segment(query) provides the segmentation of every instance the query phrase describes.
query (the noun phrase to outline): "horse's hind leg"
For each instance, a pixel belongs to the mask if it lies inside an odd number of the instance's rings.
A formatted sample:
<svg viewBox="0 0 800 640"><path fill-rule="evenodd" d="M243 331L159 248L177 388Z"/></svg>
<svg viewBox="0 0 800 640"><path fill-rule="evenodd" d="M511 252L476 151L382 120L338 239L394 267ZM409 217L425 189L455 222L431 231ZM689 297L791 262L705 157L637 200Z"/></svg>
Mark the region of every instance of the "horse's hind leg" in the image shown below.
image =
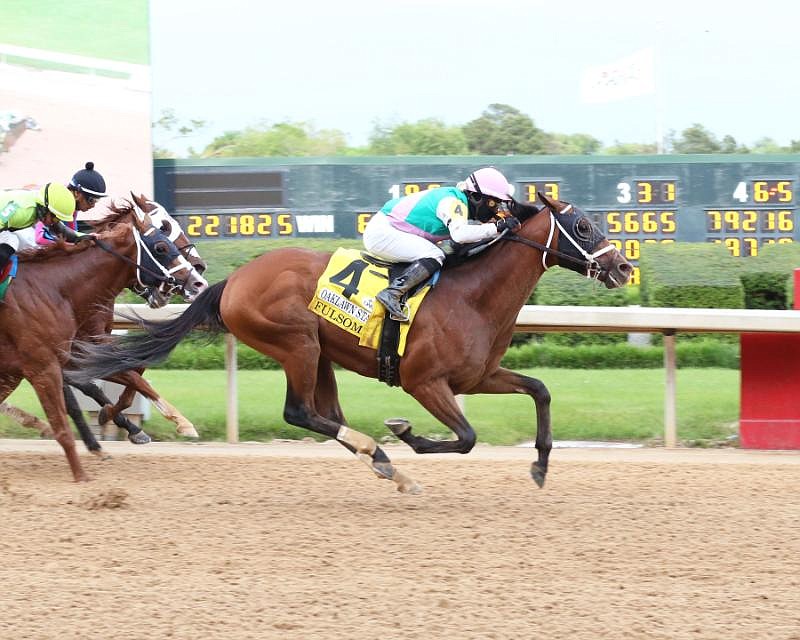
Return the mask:
<svg viewBox="0 0 800 640"><path fill-rule="evenodd" d="M7 416L25 427L37 429L40 433L42 437L53 437L53 432L49 424L36 416L11 405L3 401L16 389L23 377L10 374L0 375L0 413Z"/></svg>
<svg viewBox="0 0 800 640"><path fill-rule="evenodd" d="M469 394L498 394L521 393L529 395L533 398L536 408L537 427L535 443L538 454L538 460L531 465L531 476L539 487L543 487L548 468L549 458L552 447L552 438L550 408L550 395L546 387L540 380L523 375L507 369L499 368L474 388L468 391Z"/></svg>
<svg viewBox="0 0 800 640"><path fill-rule="evenodd" d="M339 401L338 392L338 388L333 367L330 361L324 358L320 358L318 369L317 382L314 397L314 402L318 413L322 416L341 425L348 425L343 413Z"/></svg>
<svg viewBox="0 0 800 640"><path fill-rule="evenodd" d="M9 404L2 402L0 405L0 414L5 415L25 427L35 429L39 431L42 437L48 438L52 438L54 434L49 424L36 416Z"/></svg>
<svg viewBox="0 0 800 640"><path fill-rule="evenodd" d="M411 478L395 468L386 454L371 437L353 429L340 421L324 417L318 412L311 398L318 396L323 401L326 411L340 417L341 415L332 367L327 360L320 361L318 373L322 373L320 386L316 375L309 375L307 361L303 358L284 364L287 386L284 418L288 423L308 429L335 439L356 455L379 477L394 480L399 492L415 494L422 492L420 486Z"/></svg>

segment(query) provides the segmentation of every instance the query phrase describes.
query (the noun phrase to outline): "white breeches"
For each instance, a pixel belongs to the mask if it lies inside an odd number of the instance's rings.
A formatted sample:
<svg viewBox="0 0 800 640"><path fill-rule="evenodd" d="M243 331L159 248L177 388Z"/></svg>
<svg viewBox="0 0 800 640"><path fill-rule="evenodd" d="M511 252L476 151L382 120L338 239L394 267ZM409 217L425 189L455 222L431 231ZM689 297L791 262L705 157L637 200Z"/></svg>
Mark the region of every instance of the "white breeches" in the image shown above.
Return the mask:
<svg viewBox="0 0 800 640"><path fill-rule="evenodd" d="M15 231L14 234L19 240L19 246L17 250L20 251L32 248L38 249L42 247L36 243L36 234L35 227L31 226L21 230Z"/></svg>
<svg viewBox="0 0 800 640"><path fill-rule="evenodd" d="M19 250L20 243L20 239L15 232L4 230L0 232L0 244L5 244L9 245L13 248L15 252Z"/></svg>
<svg viewBox="0 0 800 640"><path fill-rule="evenodd" d="M443 251L432 242L422 237L396 229L390 224L389 217L378 211L369 221L364 231L363 238L364 245L368 252L384 260L392 262L411 262L425 258L432 258L443 264L445 257Z"/></svg>

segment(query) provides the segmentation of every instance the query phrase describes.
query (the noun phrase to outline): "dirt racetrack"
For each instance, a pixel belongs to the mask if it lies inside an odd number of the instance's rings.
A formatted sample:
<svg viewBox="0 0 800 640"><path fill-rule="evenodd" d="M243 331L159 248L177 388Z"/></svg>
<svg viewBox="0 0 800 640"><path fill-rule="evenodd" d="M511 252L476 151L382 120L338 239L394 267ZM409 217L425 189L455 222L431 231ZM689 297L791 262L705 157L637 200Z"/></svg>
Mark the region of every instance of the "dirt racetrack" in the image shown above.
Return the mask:
<svg viewBox="0 0 800 640"><path fill-rule="evenodd" d="M115 458L107 461L81 457L94 480L81 486L71 482L65 458L53 441L0 441L0 639L223 639L527 638L800 639L800 453L747 452L738 450L555 449L546 488L538 490L526 474L534 450L479 447L468 456L421 457L402 447L387 446L390 457L425 487L422 496L403 496L335 444L191 445L105 443Z"/></svg>

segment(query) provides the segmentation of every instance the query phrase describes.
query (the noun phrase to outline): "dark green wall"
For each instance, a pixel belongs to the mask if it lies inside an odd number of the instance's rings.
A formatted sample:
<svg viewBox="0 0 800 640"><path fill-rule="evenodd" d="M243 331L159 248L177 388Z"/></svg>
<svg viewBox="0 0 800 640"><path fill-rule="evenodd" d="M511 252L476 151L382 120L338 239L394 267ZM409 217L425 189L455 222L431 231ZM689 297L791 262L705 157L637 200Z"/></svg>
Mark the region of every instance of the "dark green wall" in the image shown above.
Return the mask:
<svg viewBox="0 0 800 640"><path fill-rule="evenodd" d="M189 234L202 239L250 237L358 237L360 224L395 193L432 183L453 185L481 166L496 165L517 187L517 199L525 199L531 184L587 211L633 261L643 242L722 242L735 255L754 255L765 243L798 241L795 192L800 181L800 156L739 156L419 157L363 158L310 158L154 161L155 198L178 216ZM619 202L624 196L626 183L630 188L631 201ZM647 186L653 187L651 202L636 202L648 198Z"/></svg>

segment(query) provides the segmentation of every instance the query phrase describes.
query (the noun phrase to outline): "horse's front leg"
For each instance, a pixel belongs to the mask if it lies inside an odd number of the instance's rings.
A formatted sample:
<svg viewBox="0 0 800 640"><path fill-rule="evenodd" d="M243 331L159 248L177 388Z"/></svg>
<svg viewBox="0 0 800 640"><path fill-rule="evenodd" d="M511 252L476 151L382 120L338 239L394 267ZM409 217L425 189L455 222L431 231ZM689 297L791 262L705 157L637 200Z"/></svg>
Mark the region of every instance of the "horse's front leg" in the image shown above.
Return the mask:
<svg viewBox="0 0 800 640"><path fill-rule="evenodd" d="M67 381L69 385L74 386L97 403L100 408L98 415L98 424L103 425L111 419L119 427L128 431L128 440L135 444L145 444L151 441L150 437L139 427L135 425L121 413L113 413L113 415L109 415L112 409L112 402L107 396L101 388L92 382L84 383L76 383L68 379ZM70 409L70 415L72 416L85 443L87 442L73 413ZM69 410L69 401L66 402ZM116 410L120 411L126 407Z"/></svg>
<svg viewBox="0 0 800 640"><path fill-rule="evenodd" d="M65 453L75 481L87 481L88 478L81 464L76 450L74 437L72 431L67 422L66 407L63 392L63 383L61 369L59 362L55 361L49 366L30 371L25 371L25 376L33 387L44 410L55 436Z"/></svg>
<svg viewBox="0 0 800 640"><path fill-rule="evenodd" d="M411 423L403 419L386 420L386 424L394 434L418 453L437 453L452 452L467 453L474 445L476 437L472 428L458 406L452 391L443 379L409 391L430 413L453 431L458 439L454 441L437 441L412 434ZM552 444L549 392L541 381L501 368L485 378L476 386L466 391L467 394L489 393L493 394L522 393L529 395L534 399L537 411L537 426L536 445L539 460L531 465L531 476L539 487L543 486Z"/></svg>
<svg viewBox="0 0 800 640"><path fill-rule="evenodd" d="M192 423L172 405L167 401L136 371L131 370L107 377L107 379L127 387L125 391L118 402L122 402L126 393L130 392L127 402L129 407L133 397L133 393L137 391L150 400L159 412L167 419L176 424L176 430L179 435L190 438L199 438L199 434Z"/></svg>
<svg viewBox="0 0 800 640"><path fill-rule="evenodd" d="M552 447L552 438L550 408L550 395L548 389L540 380L523 375L507 369L499 368L484 379L475 387L466 393L471 394L508 394L512 393L527 394L533 398L536 408L537 427L535 443L538 454L538 460L531 465L531 476L539 487L543 487L548 468L549 457Z"/></svg>
<svg viewBox="0 0 800 640"><path fill-rule="evenodd" d="M411 423L403 419L387 420L385 423L397 437L407 444L417 453L467 453L475 446L476 434L459 407L452 391L444 377L420 385L416 388L406 390L426 409L443 424L452 430L456 436L457 440L434 440L412 434Z"/></svg>

